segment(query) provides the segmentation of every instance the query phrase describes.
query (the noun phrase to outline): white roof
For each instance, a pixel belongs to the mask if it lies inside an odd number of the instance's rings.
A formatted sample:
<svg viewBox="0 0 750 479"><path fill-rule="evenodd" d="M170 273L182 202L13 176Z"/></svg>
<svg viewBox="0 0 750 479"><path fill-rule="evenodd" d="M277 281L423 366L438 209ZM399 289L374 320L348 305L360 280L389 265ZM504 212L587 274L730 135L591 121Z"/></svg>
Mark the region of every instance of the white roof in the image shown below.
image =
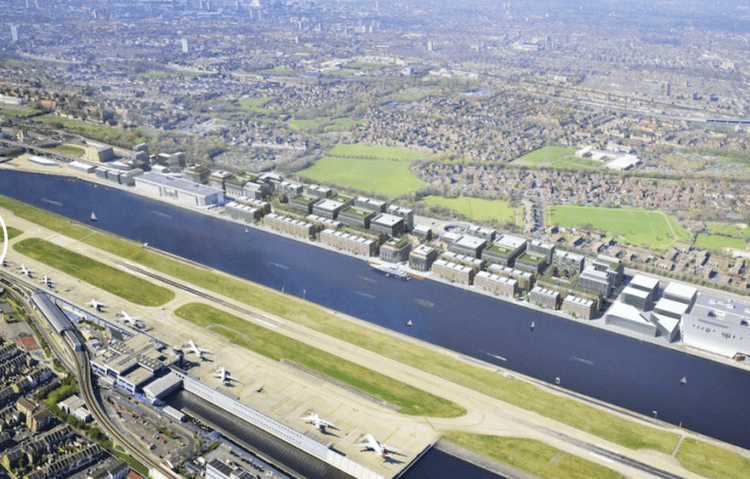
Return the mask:
<svg viewBox="0 0 750 479"><path fill-rule="evenodd" d="M422 244L414 248L412 251L417 254L426 255L433 251L435 249L426 245Z"/></svg>
<svg viewBox="0 0 750 479"><path fill-rule="evenodd" d="M401 217L385 213L381 213L381 214L377 216L371 220L371 224L373 223L384 226L391 227L398 223L403 221L403 218Z"/></svg>
<svg viewBox="0 0 750 479"><path fill-rule="evenodd" d="M624 295L628 295L637 297L643 299L648 299L650 292L639 289L634 288L630 286L628 286L623 290L622 294Z"/></svg>
<svg viewBox="0 0 750 479"><path fill-rule="evenodd" d="M697 292L697 288L683 284L674 282L671 282L664 290L663 294L683 298L687 300L691 300Z"/></svg>
<svg viewBox="0 0 750 479"><path fill-rule="evenodd" d="M657 303L654 309L656 311L660 311L669 312L681 315L685 314L685 313L689 307L689 305L682 302L672 300L665 298L661 298Z"/></svg>
<svg viewBox="0 0 750 479"><path fill-rule="evenodd" d="M502 234L495 242L497 245L515 250L517 248L523 246L527 241L523 238L517 237L505 234Z"/></svg>
<svg viewBox="0 0 750 479"><path fill-rule="evenodd" d="M612 316L635 323L652 325L647 319L642 316L637 308L619 301L615 301L608 310L605 316Z"/></svg>
<svg viewBox="0 0 750 479"><path fill-rule="evenodd" d="M644 289L653 290L658 287L659 281L657 278L653 278L639 273L640 274L636 274L630 282L630 286L637 287Z"/></svg>
<svg viewBox="0 0 750 479"><path fill-rule="evenodd" d="M486 244L486 240L484 239L468 235L463 235L459 240L454 242L454 245L456 245L472 249L476 249L481 246Z"/></svg>
<svg viewBox="0 0 750 479"><path fill-rule="evenodd" d="M315 207L321 210L328 211L333 211L343 206L343 203L334 200L326 199L314 205Z"/></svg>
<svg viewBox="0 0 750 479"><path fill-rule="evenodd" d="M673 331L679 327L680 320L667 316L656 313L652 313L652 318L671 334Z"/></svg>

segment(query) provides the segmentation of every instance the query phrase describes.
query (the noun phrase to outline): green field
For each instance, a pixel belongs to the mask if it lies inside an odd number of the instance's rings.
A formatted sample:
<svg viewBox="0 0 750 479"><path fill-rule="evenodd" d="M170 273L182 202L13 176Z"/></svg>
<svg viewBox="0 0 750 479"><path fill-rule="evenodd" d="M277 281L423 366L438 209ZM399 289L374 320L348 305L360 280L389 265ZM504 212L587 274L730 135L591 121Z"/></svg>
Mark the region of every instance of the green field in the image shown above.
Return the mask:
<svg viewBox="0 0 750 479"><path fill-rule="evenodd" d="M373 193L385 195L389 197L396 197L419 190L428 185L411 175L408 162L377 159L370 159L327 157L318 161L311 167L297 173L315 182L331 183L368 193Z"/></svg>
<svg viewBox="0 0 750 479"><path fill-rule="evenodd" d="M290 129L291 128L298 131L301 130L317 128L320 124L319 120L313 119L291 119L289 122Z"/></svg>
<svg viewBox="0 0 750 479"><path fill-rule="evenodd" d="M64 155L70 156L79 157L84 155L84 149L76 146L66 145L59 145L51 150Z"/></svg>
<svg viewBox="0 0 750 479"><path fill-rule="evenodd" d="M741 238L746 240L750 240L750 227L744 224L716 222L706 222L706 226L710 233L736 238Z"/></svg>
<svg viewBox="0 0 750 479"><path fill-rule="evenodd" d="M18 109L4 108L0 108L0 116L23 118L33 116L42 112L40 110L32 109Z"/></svg>
<svg viewBox="0 0 750 479"><path fill-rule="evenodd" d="M289 360L363 391L398 406L401 414L437 417L456 417L464 415L466 411L461 407L451 402L343 359L321 350L274 332L207 305L192 303L181 307L174 313L180 317L224 336L232 342L257 353L278 361Z"/></svg>
<svg viewBox="0 0 750 479"><path fill-rule="evenodd" d="M356 120L349 118L335 118L328 124L323 128L327 132L332 132L349 131L353 125L358 124L364 123L364 120Z"/></svg>
<svg viewBox="0 0 750 479"><path fill-rule="evenodd" d="M263 106L273 99L270 97L259 97L257 98L243 98L238 101L239 106L244 110L251 111L258 113L268 113L273 111Z"/></svg>
<svg viewBox="0 0 750 479"><path fill-rule="evenodd" d="M575 149L557 146L547 146L531 152L513 161L513 166L524 166L549 167L561 169L598 169L602 167L603 163L598 161L575 157Z"/></svg>
<svg viewBox="0 0 750 479"><path fill-rule="evenodd" d="M393 160L403 160L407 161L425 157L421 153L401 148L378 146L371 146L359 143L353 144L339 144L328 152L328 155L336 157Z"/></svg>
<svg viewBox="0 0 750 479"><path fill-rule="evenodd" d="M692 439L685 438L675 456L683 465L687 469L703 476L715 479L745 479L750 477L750 459L722 448Z"/></svg>
<svg viewBox="0 0 750 479"><path fill-rule="evenodd" d="M445 207L457 212L472 220L478 221L483 220L493 220L501 223L516 222L519 215L517 211L510 207L506 201L500 200L488 200L484 199L467 197L449 198L434 196L428 196L420 200L427 204Z"/></svg>
<svg viewBox="0 0 750 479"><path fill-rule="evenodd" d="M742 250L747 249L747 243L745 239L734 237L724 236L716 234L708 235L702 234L698 234L694 246L696 248L703 248L714 251L720 252L725 248L732 248Z"/></svg>
<svg viewBox="0 0 750 479"><path fill-rule="evenodd" d="M455 432L450 432L445 435L446 440L476 453L530 474L541 479L593 479L622 478L620 474L594 463L561 451L536 440L521 438L492 436Z"/></svg>
<svg viewBox="0 0 750 479"><path fill-rule="evenodd" d="M7 239L9 240L14 238L22 234L23 232L17 229L12 227L6 226L7 234Z"/></svg>
<svg viewBox="0 0 750 479"><path fill-rule="evenodd" d="M174 298L173 292L142 279L124 272L74 252L37 238L30 238L15 244L13 248L18 252L120 297L135 304L146 306L159 306Z"/></svg>
<svg viewBox="0 0 750 479"><path fill-rule="evenodd" d="M681 228L674 219L661 212L641 209L621 208L588 207L569 205L557 205L549 208L547 214L547 223L552 225L601 231L621 242L650 249L665 249L676 243L691 243L690 234Z"/></svg>

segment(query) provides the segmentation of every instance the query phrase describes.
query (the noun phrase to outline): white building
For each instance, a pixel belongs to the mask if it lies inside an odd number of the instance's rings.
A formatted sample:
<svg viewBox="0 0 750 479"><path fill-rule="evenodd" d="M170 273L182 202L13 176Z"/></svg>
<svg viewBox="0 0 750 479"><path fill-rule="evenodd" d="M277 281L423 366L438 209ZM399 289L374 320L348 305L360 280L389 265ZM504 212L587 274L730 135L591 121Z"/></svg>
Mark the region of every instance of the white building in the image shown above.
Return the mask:
<svg viewBox="0 0 750 479"><path fill-rule="evenodd" d="M698 297L689 314L684 315L682 320L681 331L682 340L685 345L731 358L737 354L750 355L750 304L705 294L698 295Z"/></svg>
<svg viewBox="0 0 750 479"><path fill-rule="evenodd" d="M152 173L145 173L135 178L135 188L140 191L171 200L184 205L195 206L206 206L220 204L224 203L224 194L222 190L175 178Z"/></svg>

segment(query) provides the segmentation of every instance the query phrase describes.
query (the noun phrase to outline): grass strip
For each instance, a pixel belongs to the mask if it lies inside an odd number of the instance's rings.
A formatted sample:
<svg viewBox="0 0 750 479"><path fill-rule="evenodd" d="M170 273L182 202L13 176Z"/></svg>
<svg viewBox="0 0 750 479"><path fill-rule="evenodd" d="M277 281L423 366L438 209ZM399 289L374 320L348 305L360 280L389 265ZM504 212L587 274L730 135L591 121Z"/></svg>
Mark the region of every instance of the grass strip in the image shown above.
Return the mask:
<svg viewBox="0 0 750 479"><path fill-rule="evenodd" d="M522 438L491 436L457 432L449 432L443 438L466 449L496 461L533 475L541 479L596 479L621 478L622 476L614 471L594 463L569 454L536 440Z"/></svg>
<svg viewBox="0 0 750 479"><path fill-rule="evenodd" d="M685 438L675 456L685 468L702 476L718 479L742 479L750 477L750 459L722 448L689 438Z"/></svg>
<svg viewBox="0 0 750 479"><path fill-rule="evenodd" d="M38 238L29 238L15 244L14 249L18 252L89 283L135 304L146 306L159 306L174 298L174 292L142 279L46 241Z"/></svg>
<svg viewBox="0 0 750 479"><path fill-rule="evenodd" d="M11 227L6 227L7 233L7 239L10 240L22 234L23 232L15 228Z"/></svg>
<svg viewBox="0 0 750 479"><path fill-rule="evenodd" d="M204 304L193 303L182 306L175 311L176 315L204 328L216 325L223 326L212 330L224 336L234 343L257 353L278 361L286 359L328 376L400 407L401 414L438 417L456 417L466 414L465 409L451 402L326 352L244 320L238 317Z"/></svg>

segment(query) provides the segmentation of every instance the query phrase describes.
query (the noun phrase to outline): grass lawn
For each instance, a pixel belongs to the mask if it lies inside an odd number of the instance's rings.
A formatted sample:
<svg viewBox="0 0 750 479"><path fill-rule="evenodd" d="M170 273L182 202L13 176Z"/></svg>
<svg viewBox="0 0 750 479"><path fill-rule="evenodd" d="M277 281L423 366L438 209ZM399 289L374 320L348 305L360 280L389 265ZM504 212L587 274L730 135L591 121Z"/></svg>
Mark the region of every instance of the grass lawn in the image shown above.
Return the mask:
<svg viewBox="0 0 750 479"><path fill-rule="evenodd" d="M598 169L602 167L604 163L593 160L575 157L575 149L557 146L547 146L531 152L517 159L513 163L514 166L520 166L524 165L542 167L549 167L563 169Z"/></svg>
<svg viewBox="0 0 750 479"><path fill-rule="evenodd" d="M620 474L597 464L563 452L539 441L530 439L482 435L456 432L450 432L445 435L445 439L464 448L494 460L511 466L541 479L593 479L622 478Z"/></svg>
<svg viewBox="0 0 750 479"><path fill-rule="evenodd" d="M315 182L323 182L332 183L369 193L378 193L391 197L395 197L418 190L428 185L411 174L408 162L378 159L369 159L326 157L318 161L311 167L297 173Z"/></svg>
<svg viewBox="0 0 750 479"><path fill-rule="evenodd" d="M291 119L289 122L290 128L297 131L302 130L314 128L318 127L320 123L317 119Z"/></svg>
<svg viewBox="0 0 750 479"><path fill-rule="evenodd" d="M428 196L420 200L429 205L436 205L448 208L476 221L485 220L494 220L501 223L516 222L517 216L517 211L509 207L506 201L500 200L489 200L469 197L447 198L435 196Z"/></svg>
<svg viewBox="0 0 750 479"><path fill-rule="evenodd" d="M422 158L425 156L420 153L401 148L378 146L371 146L359 143L354 144L339 144L328 152L329 156L352 158L365 158L391 160L402 160L407 161L409 160Z"/></svg>
<svg viewBox="0 0 750 479"><path fill-rule="evenodd" d="M258 113L268 113L273 111L262 106L267 103L273 99L270 97L259 97L257 98L243 98L238 101L240 108L247 111L252 111Z"/></svg>
<svg viewBox="0 0 750 479"><path fill-rule="evenodd" d="M353 125L358 124L363 124L365 120L356 120L349 118L334 118L331 123L325 126L324 130L327 132L335 132L346 131L350 130Z"/></svg>
<svg viewBox="0 0 750 479"><path fill-rule="evenodd" d="M691 241L690 234L681 228L674 219L661 212L641 209L621 208L588 207L569 205L557 205L549 208L547 218L548 224L555 224L566 227L578 227L584 229L590 228L605 232L619 241L650 249L664 249L676 242L687 243Z"/></svg>
<svg viewBox="0 0 750 479"><path fill-rule="evenodd" d="M750 227L744 224L738 223L708 222L706 224L708 229L712 234L716 234L726 236L737 238L742 238L750 241Z"/></svg>
<svg viewBox="0 0 750 479"><path fill-rule="evenodd" d="M20 109L0 108L0 116L15 117L21 118L33 116L39 114L41 110L31 109Z"/></svg>
<svg viewBox="0 0 750 479"><path fill-rule="evenodd" d="M80 239L90 234L92 230L74 223L70 220L66 218L9 198L0 195L0 206L9 210L14 211L17 216L32 222L46 227L64 235L76 239Z"/></svg>
<svg viewBox="0 0 750 479"><path fill-rule="evenodd" d="M631 421L561 395L553 394L522 380L505 377L480 367L457 361L453 357L430 350L345 320L336 318L317 306L252 283L207 270L200 269L142 248L138 243L104 234L94 234L83 240L89 244L210 291L218 293L356 345L497 398L624 446L635 449L652 449L670 454L679 440L676 434ZM39 209L17 202L10 202L0 197L0 206L14 210L17 215L59 232L56 227L69 228L70 221L49 213L41 214Z"/></svg>
<svg viewBox="0 0 750 479"><path fill-rule="evenodd" d="M80 157L84 155L84 149L76 146L66 145L59 145L51 150L68 156Z"/></svg>
<svg viewBox="0 0 750 479"><path fill-rule="evenodd" d="M685 468L700 475L716 479L742 479L750 477L750 459L746 458L722 448L692 439L685 438L676 454L676 458L680 461Z"/></svg>
<svg viewBox="0 0 750 479"><path fill-rule="evenodd" d="M7 239L9 240L22 234L23 232L15 228L6 226L7 234Z"/></svg>
<svg viewBox="0 0 750 479"><path fill-rule="evenodd" d="M745 239L734 237L718 235L712 234L713 235L698 234L694 246L696 248L704 248L710 250L721 252L725 247L743 250L747 248L747 243Z"/></svg>
<svg viewBox="0 0 750 479"><path fill-rule="evenodd" d="M411 415L438 417L456 417L466 414L465 410L456 404L338 357L334 355L269 330L207 305L193 303L182 306L175 312L177 316L227 337L232 342L257 353L278 361L286 359L328 376L400 407L400 413ZM222 327L213 328L217 325Z"/></svg>
<svg viewBox="0 0 750 479"><path fill-rule="evenodd" d="M13 245L16 251L100 288L135 304L146 306L159 306L174 298L173 292L142 279L38 238L29 238Z"/></svg>

